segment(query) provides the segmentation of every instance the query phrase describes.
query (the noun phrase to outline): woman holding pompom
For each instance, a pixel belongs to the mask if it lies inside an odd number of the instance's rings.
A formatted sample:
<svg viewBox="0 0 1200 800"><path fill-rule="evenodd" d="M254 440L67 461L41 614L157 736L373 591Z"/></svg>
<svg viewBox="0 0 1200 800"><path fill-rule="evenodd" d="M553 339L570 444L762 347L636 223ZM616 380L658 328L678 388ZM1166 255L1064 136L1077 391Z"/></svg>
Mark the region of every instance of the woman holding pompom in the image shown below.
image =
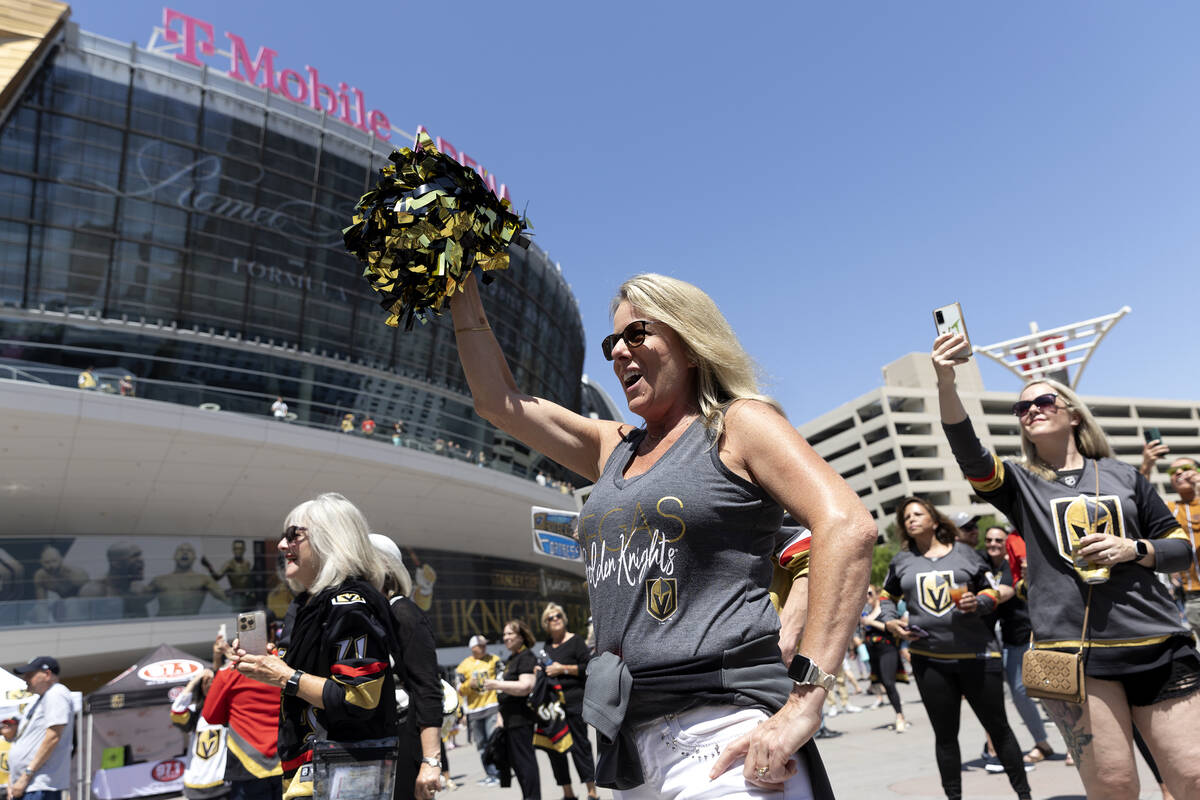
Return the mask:
<svg viewBox="0 0 1200 800"><path fill-rule="evenodd" d="M875 524L855 494L786 421L777 403L758 392L753 365L713 301L697 287L672 278L647 273L625 282L612 303L613 332L601 345L624 389L629 410L646 421L642 427L584 417L552 402L523 393L516 384L486 318L473 276L450 301L459 353L478 414L527 445L596 483L580 517L579 536L586 564L598 653L588 671L585 717L601 733L597 783L642 797L673 795L682 787L711 786L722 797L759 796L763 790L784 791L788 797L830 797L829 783L810 739L820 724L820 709L860 610L876 533ZM786 509L813 531L809 623L790 671L779 658L777 618L769 598L772 540Z"/></svg>

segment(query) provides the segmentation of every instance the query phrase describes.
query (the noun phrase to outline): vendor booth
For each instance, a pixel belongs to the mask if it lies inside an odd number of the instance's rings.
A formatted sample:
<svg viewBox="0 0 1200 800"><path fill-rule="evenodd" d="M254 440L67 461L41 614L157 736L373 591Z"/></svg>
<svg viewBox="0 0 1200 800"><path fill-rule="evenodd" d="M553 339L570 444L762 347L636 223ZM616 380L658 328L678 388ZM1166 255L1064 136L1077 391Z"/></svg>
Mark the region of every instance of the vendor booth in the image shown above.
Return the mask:
<svg viewBox="0 0 1200 800"><path fill-rule="evenodd" d="M170 704L189 680L207 666L192 655L164 644L144 657L85 699L86 729L85 771L90 788L83 796L106 800L174 794L180 795L187 754L187 735L170 722Z"/></svg>

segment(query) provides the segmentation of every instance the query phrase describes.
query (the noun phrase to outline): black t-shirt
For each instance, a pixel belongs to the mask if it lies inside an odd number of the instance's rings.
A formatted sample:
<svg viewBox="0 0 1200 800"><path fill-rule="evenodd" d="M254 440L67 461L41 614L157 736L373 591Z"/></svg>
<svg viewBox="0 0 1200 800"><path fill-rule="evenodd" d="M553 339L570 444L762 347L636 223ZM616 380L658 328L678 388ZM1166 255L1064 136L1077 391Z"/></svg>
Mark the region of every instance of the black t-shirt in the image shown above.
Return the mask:
<svg viewBox="0 0 1200 800"><path fill-rule="evenodd" d="M567 710L573 712L581 711L583 698L587 664L591 657L591 653L580 636L574 635L557 646L548 641L545 644L545 654L553 661L565 666L579 665L579 676L564 674L554 677L559 681L564 693Z"/></svg>
<svg viewBox="0 0 1200 800"><path fill-rule="evenodd" d="M535 721L535 713L527 704L527 696L513 696L502 692L498 695L500 712L505 726L513 728L531 726ZM511 657L507 663L502 679L506 681L516 681L521 674L533 674L537 662L533 652L527 648Z"/></svg>

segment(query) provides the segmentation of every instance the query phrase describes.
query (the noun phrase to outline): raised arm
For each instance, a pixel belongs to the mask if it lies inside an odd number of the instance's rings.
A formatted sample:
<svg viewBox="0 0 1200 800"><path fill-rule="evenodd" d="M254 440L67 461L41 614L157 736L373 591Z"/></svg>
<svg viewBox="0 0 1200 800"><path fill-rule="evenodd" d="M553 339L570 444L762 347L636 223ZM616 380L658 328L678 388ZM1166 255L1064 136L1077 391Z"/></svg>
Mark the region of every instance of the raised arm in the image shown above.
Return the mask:
<svg viewBox="0 0 1200 800"><path fill-rule="evenodd" d="M624 426L614 421L592 420L550 401L525 394L519 390L487 319L479 294L476 278L472 274L463 285L463 291L454 295L450 303L459 357L473 397L476 412L491 423L560 464L593 481L599 477L605 459L619 441Z"/></svg>

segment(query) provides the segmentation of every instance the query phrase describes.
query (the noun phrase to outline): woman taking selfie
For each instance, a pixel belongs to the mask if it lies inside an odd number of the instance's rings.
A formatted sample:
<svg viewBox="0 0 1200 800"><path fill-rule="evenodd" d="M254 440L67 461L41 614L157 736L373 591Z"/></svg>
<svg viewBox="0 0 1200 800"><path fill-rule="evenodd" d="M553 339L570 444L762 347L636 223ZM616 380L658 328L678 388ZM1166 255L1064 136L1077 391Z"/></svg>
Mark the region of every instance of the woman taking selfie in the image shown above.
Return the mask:
<svg viewBox="0 0 1200 800"><path fill-rule="evenodd" d="M584 716L602 733L596 783L652 797L712 781L713 796L743 795L753 787L805 791L811 775L815 790L828 788L814 748L797 753L819 727L821 706L860 612L876 527L856 495L787 422L775 403L758 392L754 367L712 299L692 285L660 275L640 275L623 284L612 304L613 333L600 344L623 388L630 411L646 421L642 428L584 417L550 401L525 394L516 385L484 313L473 277L451 303L459 353L479 414L509 434L596 484L579 518L579 537L586 565L597 650L588 674ZM779 619L770 602L771 548L785 509L812 530L810 621L790 670L781 663L778 642ZM592 713L592 701L607 686L606 705ZM722 664L732 684L721 686Z"/></svg>
<svg viewBox="0 0 1200 800"><path fill-rule="evenodd" d="M313 746L320 739L339 742L385 739L398 734L393 675L389 666L391 630L388 602L376 587L384 585L384 569L368 537L368 527L360 511L341 494L327 493L299 505L289 514L277 549L286 556L286 580L297 596L288 612L287 649L279 654L256 655L236 650L232 665L245 676L282 688L278 748L285 798L311 796ZM430 792L418 800L429 800Z"/></svg>
<svg viewBox="0 0 1200 800"><path fill-rule="evenodd" d="M1055 381L1037 378L1023 389L1012 409L1020 423L1023 457L1018 461L1002 461L985 449L974 432L955 387L956 351L965 344L960 335L940 335L934 342L932 358L937 377L943 427L958 462L974 491L1001 511L1025 536L1027 548L1027 598L1035 647L1075 652L1083 641L1086 700L1082 705L1043 698L1043 705L1058 725L1090 798L1135 798L1139 787L1131 730L1135 724L1149 745L1167 786L1177 798L1200 798L1200 740L1195 735L1196 718L1200 718L1200 659L1167 591L1152 572L1177 572L1191 564L1190 543L1153 488L1133 467L1115 459L1102 430L1074 391Z"/></svg>
<svg viewBox="0 0 1200 800"><path fill-rule="evenodd" d="M957 540L959 531L949 519L925 499L913 497L902 500L895 515L902 546L890 563L880 600L882 620L889 635L909 642L914 676L935 735L935 754L943 788L949 800L962 798L961 757L958 739L961 704L964 697L991 739L1014 791L1023 800L1031 797L1021 752L1005 716L1001 658L990 629L982 617L997 608L997 592L989 586L986 563L978 552ZM895 602L904 597L910 621L906 626L898 617Z"/></svg>

